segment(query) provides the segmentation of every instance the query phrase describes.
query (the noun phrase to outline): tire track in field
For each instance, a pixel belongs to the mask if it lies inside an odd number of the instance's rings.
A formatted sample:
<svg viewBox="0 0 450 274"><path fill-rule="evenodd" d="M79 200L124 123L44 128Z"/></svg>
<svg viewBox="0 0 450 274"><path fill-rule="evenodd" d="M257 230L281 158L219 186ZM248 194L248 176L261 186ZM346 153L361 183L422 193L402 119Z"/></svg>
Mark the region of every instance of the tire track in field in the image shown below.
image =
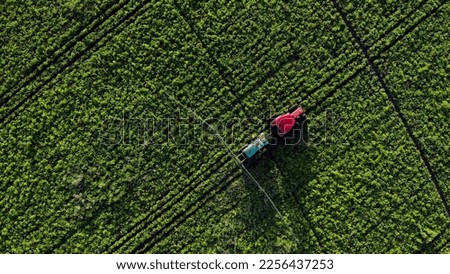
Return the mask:
<svg viewBox="0 0 450 274"><path fill-rule="evenodd" d="M34 99L35 101L35 96L46 86L56 80L59 75L67 69L68 69L77 62L81 60L91 51L95 51L104 46L106 43L101 44L102 40L107 39L109 35L113 35L109 39L109 40L116 35L124 30L128 26L133 23L136 19L146 12L149 7L145 8L151 2L145 1L140 3L129 12L115 22L111 23L112 27L107 30L93 41L87 45L84 49L79 52L73 57L68 60L65 64L60 67L55 69L48 79L45 80L41 83L22 100L15 106L11 109L4 115L0 119L0 124L7 122L7 119L11 117L17 110L23 106L28 102Z"/></svg>
<svg viewBox="0 0 450 274"><path fill-rule="evenodd" d="M219 74L224 81L227 86L231 88L230 81L232 74L228 73L226 67L225 67L217 61L217 59L212 56L208 51L208 47L204 41L203 37L201 37L192 24L187 18L186 14L184 12L181 8L176 1L171 1L171 4L177 12L192 34L194 34L196 38L200 43L202 47L205 51L205 55L207 55L210 60L213 67ZM244 108L237 99L233 105L239 105ZM234 93L231 93L232 96L235 97Z"/></svg>
<svg viewBox="0 0 450 274"><path fill-rule="evenodd" d="M134 225L133 229L130 230L138 229L137 231L133 232L133 236L129 237L129 239L124 241L125 242L120 243L120 246L123 246L125 244L139 233L146 229L147 229L148 224L149 225L154 223L151 222L155 220L146 220L144 226L139 228L140 225L141 227L143 222L139 222ZM199 187L203 182L201 181L193 185L188 185L191 186L186 192L184 196L186 196L191 192ZM183 199L181 198L171 205L165 210L161 213L159 217L163 215L164 213L169 212L173 205L179 202ZM227 158L229 156L227 153L226 155L221 158L220 158L215 162L211 164L211 166L222 160ZM220 163L220 167L215 170L210 171L206 174L213 173L218 170L224 165L228 162ZM121 247L114 247L112 251L107 250L103 252L107 253L112 253L116 251ZM193 204L194 204L198 203L201 199L197 199ZM151 214L149 214L143 219L148 219ZM129 232L128 231L127 235L123 235L122 237L127 237L128 233L131 233ZM226 176L230 176L233 174L231 173ZM237 171L240 169L235 169L233 170ZM202 175L206 176L204 172ZM110 245L110 247L108 249L112 247ZM157 218L152 218L155 219Z"/></svg>
<svg viewBox="0 0 450 274"><path fill-rule="evenodd" d="M4 105L21 90L27 86L41 75L54 64L56 64L60 58L73 49L78 41L81 41L118 12L123 6L127 4L128 0L117 3L112 3L101 11L97 17L93 17L85 26L82 26L76 31L75 36L68 41L59 46L57 50L47 56L40 64L35 67L27 70L31 70L29 74L11 86L15 87L11 95L5 98L6 92L0 96L0 106Z"/></svg>
<svg viewBox="0 0 450 274"><path fill-rule="evenodd" d="M365 65L363 68L358 70L349 77L342 83L326 96L322 101L325 101L325 99L330 98L338 89L347 84L355 77L359 74L359 72L365 68ZM131 237L132 238L139 233L143 231L143 230L147 228L144 226ZM239 170L240 169L236 168L227 175L229 176L233 175L233 172L238 172ZM106 252L108 253L112 253L116 252L119 248L115 248L111 251ZM313 227L311 224L309 220L305 219L310 225L311 229L313 229ZM194 204L198 203L202 199L198 199ZM318 237L316 235L316 240L320 241ZM318 242L319 245L322 249L320 242ZM150 235L154 236L154 232ZM141 224L136 224L137 227ZM170 208L166 210L169 212ZM170 222L172 223L175 221L173 220ZM163 228L159 229L163 231ZM122 245L124 244L126 243L122 243ZM153 243L156 244L157 242ZM204 195L205 194L201 195L204 196ZM183 222L179 223L180 224Z"/></svg>
<svg viewBox="0 0 450 274"><path fill-rule="evenodd" d="M336 92L347 85L358 76L361 72L365 70L366 66L364 65L359 68L353 72L353 73L348 76L340 83L329 92L319 99L312 105L305 110L306 115L307 114L313 112L319 107L327 100L334 96ZM310 96L313 94L307 94L304 98L305 100Z"/></svg>
<svg viewBox="0 0 450 274"><path fill-rule="evenodd" d="M209 49L203 38L200 33L189 20L187 15L176 2L177 1L172 1L172 5L177 11L181 18L195 36L205 50L206 54L211 61L214 68L225 82L228 87L233 90L236 91L235 85L230 83L234 76L230 73L228 68L220 63L214 55L209 53ZM289 59L298 58L297 54L294 54L286 60L281 63L277 68L273 69L269 72L269 75L273 75L280 69L288 63L289 63ZM266 37L263 36L255 40L253 44L247 45L243 48L244 52L249 50L262 43ZM236 92L231 95L236 98L234 102L233 100L233 105L239 104L245 109L241 104L241 100L243 96ZM272 47L265 47L262 52L261 56L266 56L266 53L270 51ZM251 12L251 10L247 10L238 16L236 20L240 20L247 12ZM233 24L232 24L222 29L218 30L218 34L221 34L224 30L228 30ZM245 77L252 72L247 70L242 73ZM285 45L290 42L281 41ZM261 79L257 81L259 82L263 81L265 79ZM257 87L254 88L256 91ZM258 86L258 82L256 85Z"/></svg>
<svg viewBox="0 0 450 274"><path fill-rule="evenodd" d="M346 14L340 6L335 0L330 0L338 13L340 14L353 38L359 46L363 54L367 60L372 70L375 74L393 107L398 117L401 121L409 137L413 142L422 160L440 197L447 214L450 218L450 208L441 186L425 152L424 151L419 140L414 134L411 127L402 112L399 104L397 100L386 83L380 71L378 66L374 63L374 59L369 55L367 47L356 32L353 26L349 21ZM433 14L447 2L443 0L439 5L430 12L427 18Z"/></svg>
<svg viewBox="0 0 450 274"><path fill-rule="evenodd" d="M381 216L379 220L377 220L374 224L370 225L367 229L360 230L355 236L359 236L360 238L364 238L390 217L394 212L398 211L398 207L390 207L387 211L388 213ZM352 74L349 78L352 78L346 80L337 87L330 92L326 97L326 99L328 99L337 91L346 85L356 76L360 74L360 70L364 70L368 68L368 67L369 66L365 65L363 67L356 72ZM421 189L421 187L418 187L416 191L415 191L410 195L416 195ZM315 112L321 105L321 104L315 104L316 108L311 110ZM304 190L307 191L309 190L305 187L301 187L299 188ZM358 206L365 208L367 207L361 204L358 204ZM325 101L326 100L322 100L322 104ZM307 111L311 111L310 107ZM397 204L396 206L397 206L401 204Z"/></svg>
<svg viewBox="0 0 450 274"><path fill-rule="evenodd" d="M140 222L136 224L137 228L133 233L133 235L124 241L122 241L119 245L114 247L112 251L108 251L108 253L113 253L122 248L132 240L137 234L142 232L148 230L149 226L152 228L158 228L158 223L154 222L157 218L152 218L155 220L148 220L147 224L141 225L145 222ZM200 196L203 197L209 193L213 193L213 190L217 188L216 186L221 184L222 180L210 187L206 187L206 191ZM178 219L182 217L186 210L184 210L180 212L175 212L175 217L169 219L169 223L173 223ZM189 202L185 208L191 208L197 204L202 201L202 198L198 199L194 196L192 198L193 202L189 204ZM195 187L197 187L205 182L207 178L199 178L199 181ZM183 201L183 198L187 197L192 191L188 191L183 197L179 199L176 203ZM206 177L211 175L211 173L215 171L209 171L211 172L202 173L202 177ZM170 207L163 212L162 212L158 218L168 211L172 210L172 207ZM162 231L167 227L159 227L159 230ZM134 248L132 246L127 248ZM224 178L229 175L225 175ZM110 249L111 247L107 248ZM126 235L122 236L123 237Z"/></svg>
<svg viewBox="0 0 450 274"><path fill-rule="evenodd" d="M183 20L189 27L191 31L197 38L200 42L203 48L205 49L206 53L212 61L215 67L215 68L219 73L219 74L225 82L227 86L231 88L232 86L228 80L228 78L232 78L231 77L227 75L226 71L222 65L218 62L216 58L211 57L207 49L208 49L202 38L199 34L195 29L191 23L187 20L186 16L179 6L174 2L172 4L176 9ZM237 105L241 105L242 106L239 100L240 99L235 97L237 96L233 96L237 100L235 104ZM270 201L270 197L268 197L269 199ZM290 59L292 58L287 58Z"/></svg>
<svg viewBox="0 0 450 274"><path fill-rule="evenodd" d="M138 227L138 231L133 232L133 236L129 237L131 239L127 239L130 240L138 234L147 229L149 224L153 224L152 221L154 220L150 220L142 227L140 229L139 226L142 226L142 222L136 224L135 227ZM200 186L202 182L198 182L197 185L193 186L192 189L187 191L186 195L190 193L193 190ZM107 251L109 250L104 251L104 253L112 253L117 251L120 247L116 247L111 251ZM199 201L200 203L202 198L198 199L197 199L190 205L192 206L199 203ZM238 168L234 168L234 172L233 170L232 172L227 174L227 176L231 176L235 172L240 170ZM128 242L127 240L119 244L122 246ZM164 213L169 211L172 207L170 206ZM164 227L159 230L164 230L165 228ZM224 158L230 155L227 155L222 158ZM203 197L206 194L202 194ZM172 223L175 220L171 220ZM121 237L126 237L126 235L125 235ZM176 217L179 218L179 216ZM180 200L181 202L181 197Z"/></svg>
<svg viewBox="0 0 450 274"><path fill-rule="evenodd" d="M358 61L359 56L355 56L349 60L342 66L340 67L329 76L325 79L320 82L317 86L306 92L306 97L307 97L318 91L330 82L339 75L347 68L351 65ZM368 46L368 49L371 49L376 46L379 41L386 37L403 24L410 18L414 15L416 11L424 6L429 0L423 0L417 7L418 8L411 11L400 19L392 26L385 31L378 39ZM398 37L393 40L390 44L381 49L379 53L373 59L379 59L380 55L384 53L395 45L402 39L417 27L422 22L432 15L436 11L432 11L427 13L422 17L414 24L413 24L404 32ZM266 75L261 79L266 79L266 81L262 81L261 86L270 78ZM338 60L345 54L340 54L337 58ZM298 90L301 86L296 86L293 90ZM327 97L331 97L332 95L328 93ZM316 106L319 104L315 104Z"/></svg>
<svg viewBox="0 0 450 274"><path fill-rule="evenodd" d="M77 41L82 39L88 35L99 25L103 24L108 18L104 18L104 20L95 22L95 18L88 24L86 25L84 29L82 29L77 37L74 38L74 40L78 40ZM40 74L47 68L52 64L47 64L47 62L51 59L48 59L36 69L34 70L38 70L33 72L35 75L32 74L31 77L37 78L36 73ZM58 58L66 52L70 50L70 45L69 48L67 48L65 52L59 52L59 54L51 58L52 63L54 63L53 59L54 60ZM87 27L88 26L92 23L93 20L94 22L95 27L91 27L91 31L86 33L83 33ZM108 13L112 13L107 17L111 17L120 7L115 7L115 10L111 11L108 11ZM70 43L74 41L69 41L63 46L65 47ZM127 3L118 3L121 4L121 7L125 5ZM27 82L31 82L33 80L31 80ZM17 89L20 90L21 88ZM44 66L44 68L41 67Z"/></svg>
<svg viewBox="0 0 450 274"><path fill-rule="evenodd" d="M413 24L411 25L400 35L391 43L382 49L380 51L377 55L372 58L376 59L382 58L380 56L397 44L402 39L417 28L420 24L426 20L431 16L438 10L435 9L428 12ZM365 66L358 69L332 90L306 110L306 114L307 113L315 112L318 107L327 100L333 96L337 91L345 86L364 70L366 66ZM393 210L381 218L379 223L373 225L362 234L366 235L376 229L381 223L389 218L396 210ZM326 81L322 84L321 82L320 87L314 89L315 91L326 85ZM357 56L348 62L351 63L356 62L357 58ZM305 99L311 94L307 93Z"/></svg>
<svg viewBox="0 0 450 274"><path fill-rule="evenodd" d="M373 56L372 59L374 61L380 59L382 55L393 47L400 41L403 39L425 21L437 13L440 8L441 7L445 4L446 4L447 0L444 0L446 1L440 3L442 4L429 11L423 16L417 20L417 22L406 28L406 30L400 35L394 39L392 43L391 43L381 50L380 51L377 55Z"/></svg>
<svg viewBox="0 0 450 274"><path fill-rule="evenodd" d="M197 175L190 181L187 183L193 183L202 176L207 176L204 174L209 174L214 172L226 163L222 163L223 159L224 159L228 156L226 154L225 156L221 156L221 158L217 158L215 161L210 163L205 172ZM160 214L162 216L165 212L169 211L172 206L172 201L181 193L177 192L174 196L164 203L158 208L155 210L161 210L161 208L168 204L169 208L164 210L164 212ZM200 186L202 182L199 182L193 185L188 185L189 187L184 186L181 188L183 191L187 189L186 195L190 193L192 189L193 190ZM63 244L77 232L75 231L64 237L64 240L61 241L55 246L52 248L57 248ZM125 235L121 236L122 238L127 236L130 231L134 229L141 224L139 222L132 226L134 227ZM153 213L152 213L143 218L144 219L150 218ZM188 177L192 176L195 171L191 171ZM220 165L217 167L214 167L215 165ZM72 197L67 200L72 200ZM97 216L93 216L92 220L93 219ZM215 168L211 169L212 167ZM148 221L150 223L152 222ZM178 198L181 199L183 198ZM139 232L135 233L136 234Z"/></svg>
<svg viewBox="0 0 450 274"><path fill-rule="evenodd" d="M189 181L187 185L182 187L182 192L176 194L166 202L161 205L155 211L161 211L157 216L150 219L155 213L153 212L148 214L130 228L127 233L123 235L104 251L103 253L113 253L123 245L125 244L143 230L154 221L165 214L170 211L173 206L179 202L190 193L202 185L204 178L217 171L227 163L227 159L228 155L224 155L217 159L213 162L208 165L205 172L199 174L190 181ZM119 246L114 246L119 242ZM190 172L194 174L194 171ZM124 238L126 240L120 240ZM217 166L213 168L213 166ZM133 232L133 230L137 230ZM132 236L130 237L130 233ZM195 181L200 180L197 182ZM182 195L179 197L177 196Z"/></svg>
<svg viewBox="0 0 450 274"><path fill-rule="evenodd" d="M335 91L337 90L348 83L352 79L363 69L361 69L359 70L355 73L351 75L350 79L345 79L347 80L343 82L345 83L341 83L336 89L333 90ZM324 101L327 100L325 99L330 97L333 95L331 94L328 94L328 96L320 101ZM351 63L350 61L349 63Z"/></svg>
<svg viewBox="0 0 450 274"><path fill-rule="evenodd" d="M437 12L438 8L436 8L428 12L413 24L406 28L404 32L396 38L388 45L381 49L379 53L371 58L375 61L382 58L382 55L393 47L400 41L405 37L416 29L419 25L425 21L430 17L436 12ZM335 92L346 85L352 80L360 73L364 70L364 67L360 67L357 71L353 73L348 77L329 93L328 93L311 107L306 110L306 112L313 112L318 107L325 101L333 96ZM346 68L350 65L358 60L358 56L356 56L348 61L343 67L339 68L338 72L333 74L324 81L310 91L305 94L305 99L312 95L319 90L329 83L334 78L340 74ZM367 48L370 49L376 44L373 44ZM389 35L386 32L384 36ZM405 17L402 21L406 21ZM408 15L412 17L412 14ZM391 32L394 30L392 28Z"/></svg>
<svg viewBox="0 0 450 274"><path fill-rule="evenodd" d="M71 237L72 236L65 237L66 239L62 241L63 242L57 245L59 246L64 243L67 239ZM196 187L200 184L199 182ZM218 162L218 161L214 163L212 164L214 164ZM135 224L138 225L140 224Z"/></svg>
<svg viewBox="0 0 450 274"><path fill-rule="evenodd" d="M373 61L382 57L380 56L397 44L402 39L417 28L419 25L430 17L436 12L437 12L438 8L437 8L428 12L423 16L415 23L408 27L401 35L394 39L392 43L383 48L377 55L373 57ZM312 108L308 108L307 112L313 111L325 101L329 98L331 98L336 91L346 85L349 81L345 80L346 83L341 83L338 88L334 89L329 93L322 99L318 103L314 104ZM389 211L389 213L383 216L380 221L373 225L363 232L364 237L365 236L372 232L391 216L397 209ZM355 76L355 74L349 77L354 78L360 72L357 72ZM417 194L419 191L414 192Z"/></svg>

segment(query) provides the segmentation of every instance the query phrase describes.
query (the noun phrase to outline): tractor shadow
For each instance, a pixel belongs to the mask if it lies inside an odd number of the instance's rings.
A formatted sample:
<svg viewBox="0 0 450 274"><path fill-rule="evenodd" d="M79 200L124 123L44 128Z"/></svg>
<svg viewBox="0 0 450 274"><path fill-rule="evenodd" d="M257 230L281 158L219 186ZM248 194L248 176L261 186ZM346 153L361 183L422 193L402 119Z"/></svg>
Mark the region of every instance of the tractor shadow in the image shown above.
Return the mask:
<svg viewBox="0 0 450 274"><path fill-rule="evenodd" d="M266 247L260 252L289 253L296 253L318 252L302 246L298 243L291 248L287 245L280 245L277 239L281 237L289 238L293 232L296 237L308 241L314 241L314 239L307 239L306 235L310 229L304 220L305 204L302 198L309 183L316 176L311 169L317 154L315 148L304 142L296 145L278 145L273 147L247 168L254 180L247 174L243 174L244 188L249 198L241 201L239 205L243 208L240 222L245 226L247 235L251 237L253 241L257 242ZM290 233L286 231L287 227L279 227L288 225L278 216L277 209L285 217L289 218ZM267 196L273 201L274 207Z"/></svg>

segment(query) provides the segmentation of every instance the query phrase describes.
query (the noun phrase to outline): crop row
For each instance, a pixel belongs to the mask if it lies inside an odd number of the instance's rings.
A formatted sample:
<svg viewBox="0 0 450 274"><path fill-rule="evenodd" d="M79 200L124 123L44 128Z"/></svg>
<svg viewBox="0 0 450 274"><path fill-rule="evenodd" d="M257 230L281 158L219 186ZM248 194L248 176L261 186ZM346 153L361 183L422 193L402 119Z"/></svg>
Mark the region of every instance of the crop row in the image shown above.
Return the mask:
<svg viewBox="0 0 450 274"><path fill-rule="evenodd" d="M316 91L342 72L345 67L359 59L359 49L353 50L351 41L345 36L346 30L345 25L334 11L330 3L322 3L308 2L285 5L270 2L269 4L249 4L250 9L246 13L241 11L237 16L234 12L227 13L231 8L216 5L214 2L184 2L182 7L185 11L184 18L207 47L212 60L217 62L226 81L230 82L231 90L236 96L235 104L240 104L243 94L252 93L287 65L294 65L298 68L285 77L287 91L292 92L299 90ZM413 13L408 13L404 18L404 25L396 25L380 34L380 38L388 37L393 33L401 36L406 34L401 31L409 32L415 28L417 22L424 19ZM253 40L246 43L241 38L245 32L254 32ZM384 42L379 52L383 52L399 41L395 40L390 44L381 39L380 43ZM304 35L318 32L317 25L325 35L314 37L316 41ZM271 28L270 22L280 24L272 34L264 33ZM271 98L261 108L271 106L273 99ZM274 17L271 21L264 17L267 13ZM304 77L296 77L295 72L302 73ZM376 45L367 46L377 51ZM246 78L249 72L253 73L250 78ZM332 30L328 29L330 25L336 26ZM239 18L232 23L235 15ZM238 47L233 46L240 43L244 43ZM305 26L311 26L310 32ZM264 59L268 55L269 62ZM287 48L282 50L287 43ZM245 110L250 106L244 106ZM234 5L239 6L239 2Z"/></svg>
<svg viewBox="0 0 450 274"><path fill-rule="evenodd" d="M306 153L306 159L300 156L298 161L311 163L314 168L310 174L299 173L298 180L308 184L307 188L299 193L305 207L309 208L314 222L319 232L322 242L326 244L325 249L334 252L375 252L398 252L394 239L403 237L417 241L427 241L416 236L421 228L410 224L408 220L419 223L424 226L429 226L431 231L436 231L445 220L445 212L424 168L421 164L420 157L412 142L407 136L403 127L379 86L375 78L364 73L344 87L330 100L326 101L318 110L322 109L330 120L325 133L331 145L328 147L322 142ZM414 250L415 241L411 241L401 246L403 252ZM314 159L308 159L307 153L313 153ZM382 241L374 238L382 235L386 238ZM393 231L407 230L402 233Z"/></svg>
<svg viewBox="0 0 450 274"><path fill-rule="evenodd" d="M449 225L445 225L441 230L432 240L425 243L419 249L414 252L416 254L432 254L443 253L448 254L449 251L448 248L450 245L449 235L450 233L450 227Z"/></svg>
<svg viewBox="0 0 450 274"><path fill-rule="evenodd" d="M246 179L244 174L239 179L232 183L228 189L218 195L195 215L190 217L165 239L147 251L151 253L166 252L176 253L180 252L187 253L205 252L210 253L252 253L256 252L273 253L299 252L312 253L321 251L317 241L306 220L295 208L290 208L276 202L285 218L284 220L279 218L265 197L251 180ZM269 183L262 185L273 199L274 194ZM294 235L289 232L293 226L297 226ZM277 174L271 172L268 176L274 178Z"/></svg>
<svg viewBox="0 0 450 274"><path fill-rule="evenodd" d="M65 105L70 104L70 100L67 100L71 98L65 98L66 100L58 101L65 96L61 93L59 98L55 100L61 104L57 105L59 104L48 104L48 102L45 102L44 99L40 100L40 103L42 103L46 105L51 105L51 107L53 107L57 106L56 110L57 109L62 109L63 111ZM101 158L104 157L106 158L105 154L99 153L99 155L95 155L97 159L89 161L96 165L104 163L106 162ZM79 126L75 125L69 128L77 128L89 126L85 123L88 121L83 121ZM89 179L94 180L99 179L100 175L94 176L93 176L93 172L90 172L86 174L87 178L89 175L94 177ZM114 180L114 178L103 178L102 181L104 182L100 182L104 189L105 182L103 181L109 180ZM40 232L45 231L46 227L44 226L43 226L40 231L36 231L36 236ZM97 99L95 103L107 104L109 102L101 102L103 101ZM83 157L79 157L79 159L83 159L88 158L89 160L90 156L88 155L83 155ZM86 118L80 117L76 117L75 121L77 121L81 120L79 119L86 120ZM105 90L101 89L96 92L98 93L103 93L104 91ZM63 141L65 141L72 140L73 136L69 136L71 137ZM88 102L88 98L83 98L82 97L83 101ZM77 114L78 114L82 113L80 108L78 111L77 109ZM114 80L121 80L121 77L118 77ZM88 113L87 116L93 116L92 113ZM109 173L114 173L114 170L110 170ZM52 129L52 132L56 132L56 129ZM99 157L102 161L96 161ZM73 180L76 182L79 180L76 178ZM58 120L54 120L55 124L59 121ZM83 174L76 174L76 176L75 177L79 175L83 176ZM93 106L86 106L86 108L90 108ZM7 171L10 171L10 168L7 168ZM64 133L60 133L58 134L64 135ZM54 115L54 117L59 117L56 115ZM114 165L114 161L112 161L113 166ZM5 207L9 210L11 208ZM79 188L78 184L76 188ZM58 89L57 91L62 91ZM12 127L14 130L14 125ZM89 184L85 182L84 184ZM77 193L77 197L79 197L78 195ZM67 95L68 94L64 95L67 96ZM62 119L60 120L65 120L63 119ZM117 199L118 198L114 199L117 200ZM56 201L55 198L54 201ZM120 166L120 161L119 164ZM66 239L65 237L64 240Z"/></svg>
<svg viewBox="0 0 450 274"><path fill-rule="evenodd" d="M227 12L226 8L216 6L213 1L198 3L194 1L185 1L179 8L186 13L185 18L193 26L193 30L204 42L210 55L219 65L227 78L232 91L239 100L246 94L253 92L285 65L290 63L298 65L298 70L303 72L304 76L301 80L306 82L295 83L301 79L292 79L290 83L297 84L296 89L311 89L317 85L317 80L327 75L357 53L353 50L351 42L346 35L341 33L345 28L330 6L323 6L310 1L289 8L278 2L274 1L263 3L253 2L248 4L246 16L240 16L240 20L234 21L223 30L224 22L228 22L228 18L233 18L233 11ZM270 106L270 100L266 105Z"/></svg>
<svg viewBox="0 0 450 274"><path fill-rule="evenodd" d="M261 100L261 97L263 101L264 99L264 97L267 93L266 94L263 90L262 92L255 90L250 98L244 98L242 101L246 104L247 108L246 109L248 110L256 108L258 110L253 112L257 113L262 110L263 112L263 109L261 109L261 105L264 105L264 101L263 102L258 104L257 102ZM251 133L249 134L254 134L255 132L247 131L242 132L243 135L247 134L247 132ZM282 90L280 90L273 92L275 95L279 92L282 92ZM240 113L235 113L238 114Z"/></svg>

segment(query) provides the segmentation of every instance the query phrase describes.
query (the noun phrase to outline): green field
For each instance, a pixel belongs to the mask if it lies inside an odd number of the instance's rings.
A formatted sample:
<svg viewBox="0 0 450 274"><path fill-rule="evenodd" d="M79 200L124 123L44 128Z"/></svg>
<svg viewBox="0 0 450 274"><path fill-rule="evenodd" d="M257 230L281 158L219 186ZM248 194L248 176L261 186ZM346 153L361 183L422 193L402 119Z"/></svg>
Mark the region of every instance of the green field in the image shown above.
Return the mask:
<svg viewBox="0 0 450 274"><path fill-rule="evenodd" d="M345 0L255 1L170 0L154 1L58 1L23 0L2 2L0 12L0 124L0 252L5 253L450 253L450 141L450 69L448 53L450 46L450 3L438 0L398 2L382 0L366 2ZM307 112L309 137L305 145L278 147L244 171L236 164L234 156L259 133L267 130L266 121L270 114L284 112L292 104L301 104Z"/></svg>

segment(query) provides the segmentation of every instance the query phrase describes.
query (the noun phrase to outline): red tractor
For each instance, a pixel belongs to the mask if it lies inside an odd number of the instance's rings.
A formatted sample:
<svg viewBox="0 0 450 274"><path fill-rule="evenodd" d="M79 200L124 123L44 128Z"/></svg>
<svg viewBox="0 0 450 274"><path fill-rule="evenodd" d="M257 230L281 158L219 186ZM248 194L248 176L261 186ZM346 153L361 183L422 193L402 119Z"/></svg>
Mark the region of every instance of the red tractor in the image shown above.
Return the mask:
<svg viewBox="0 0 450 274"><path fill-rule="evenodd" d="M269 118L269 123L271 131L272 136L276 138L277 137L283 137L292 131L296 124L301 124L306 117L304 109L295 105L288 109L288 113L283 114L279 115L276 115L270 119Z"/></svg>
<svg viewBox="0 0 450 274"><path fill-rule="evenodd" d="M282 144L288 136L294 138L296 133L294 129L297 125L301 130L302 134L299 138L303 138L304 132L303 128L303 124L306 119L306 115L304 109L295 105L288 109L287 113L279 115L276 115L269 119L268 123L270 130L270 134L264 133L259 134L257 138L248 145L243 148L241 153L239 156L241 163L244 163L251 159L254 159L257 154L261 153L264 148L268 146L272 146Z"/></svg>

